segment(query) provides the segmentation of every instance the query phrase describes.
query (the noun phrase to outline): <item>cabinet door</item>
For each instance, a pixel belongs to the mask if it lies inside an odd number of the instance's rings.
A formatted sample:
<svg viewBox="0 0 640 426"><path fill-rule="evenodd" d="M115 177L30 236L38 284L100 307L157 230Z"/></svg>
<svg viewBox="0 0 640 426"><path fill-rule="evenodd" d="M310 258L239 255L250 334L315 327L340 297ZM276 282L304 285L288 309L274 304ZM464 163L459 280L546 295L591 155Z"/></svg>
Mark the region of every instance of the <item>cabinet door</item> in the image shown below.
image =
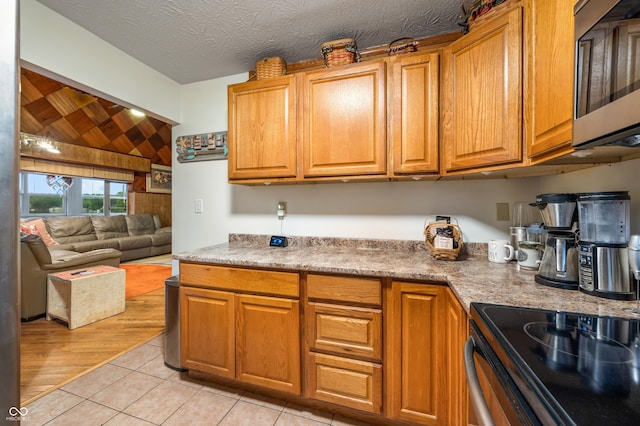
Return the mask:
<svg viewBox="0 0 640 426"><path fill-rule="evenodd" d="M448 172L514 163L522 161L522 7L506 9L501 15L478 24L472 31L449 45L443 52L443 144L444 170Z"/></svg>
<svg viewBox="0 0 640 426"><path fill-rule="evenodd" d="M235 379L235 364L234 299L233 293L219 291L199 289L182 286L180 290L180 309L181 361L182 367Z"/></svg>
<svg viewBox="0 0 640 426"><path fill-rule="evenodd" d="M427 55L392 58L388 93L389 101L389 121L390 141L393 147L393 172L399 174L424 173L437 173L439 169L438 147L439 139L439 54L432 53Z"/></svg>
<svg viewBox="0 0 640 426"><path fill-rule="evenodd" d="M246 295L236 295L236 358L237 380L291 393L300 394L300 332L299 301L278 298Z"/></svg>
<svg viewBox="0 0 640 426"><path fill-rule="evenodd" d="M528 0L526 9L530 24L527 39L529 44L531 59L528 65L528 78L529 82L528 99L529 116L527 134L529 156L533 157L552 152L558 155L571 151L573 112L574 51L573 12L574 0Z"/></svg>
<svg viewBox="0 0 640 426"><path fill-rule="evenodd" d="M438 389L438 370L445 368L444 348L439 343L439 335L442 331L442 288L433 286L394 282L391 291L392 296L387 303L388 312L387 323L387 350L386 365L388 370L387 393L387 412L391 417L423 424L438 424L438 420L442 413L442 405L446 398L445 393Z"/></svg>
<svg viewBox="0 0 640 426"><path fill-rule="evenodd" d="M303 173L305 177L338 176L381 174L386 173L386 130L385 63L379 61L347 66L340 69L306 73L303 77L302 91L303 107Z"/></svg>
<svg viewBox="0 0 640 426"><path fill-rule="evenodd" d="M296 177L296 116L295 79L293 75L233 85L228 87L228 109L229 113L228 124L228 179L277 178Z"/></svg>
<svg viewBox="0 0 640 426"><path fill-rule="evenodd" d="M447 411L450 398L457 400L460 396L453 396L451 392L460 390L456 387L452 389L448 381L448 369L452 367L447 346L447 337L446 286L393 282L387 290L387 314L385 326L386 331L385 340L386 396L385 411L389 417L405 421L429 425L445 425L450 424Z"/></svg>

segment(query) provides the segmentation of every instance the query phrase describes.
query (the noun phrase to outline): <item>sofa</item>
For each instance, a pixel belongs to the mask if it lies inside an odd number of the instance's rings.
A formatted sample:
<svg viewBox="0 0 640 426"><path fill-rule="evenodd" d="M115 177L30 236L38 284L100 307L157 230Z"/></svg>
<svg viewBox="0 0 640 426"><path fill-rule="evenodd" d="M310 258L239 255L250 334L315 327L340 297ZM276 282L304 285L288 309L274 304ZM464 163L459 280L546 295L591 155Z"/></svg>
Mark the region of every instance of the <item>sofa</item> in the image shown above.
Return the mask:
<svg viewBox="0 0 640 426"><path fill-rule="evenodd" d="M57 248L51 249L45 244L41 236L33 234L21 234L20 243L21 296L21 320L28 321L39 318L45 315L47 294L47 275L51 273L57 273L77 269L81 269L101 265L106 265L116 267L120 265L121 252L112 248L91 250L83 253Z"/></svg>
<svg viewBox="0 0 640 426"><path fill-rule="evenodd" d="M149 214L135 214L131 215L103 216L48 217L40 220L45 226L34 225L38 230L37 234L41 236L50 250L67 250L82 253L98 249L116 249L122 253L121 261L125 261L171 253L171 227L162 227L158 216Z"/></svg>
<svg viewBox="0 0 640 426"><path fill-rule="evenodd" d="M21 319L26 321L42 317L46 309L46 288L47 274L100 265L119 266L120 262L171 253L171 227L162 227L158 216L149 214L136 214L132 215L102 216L52 217L21 221Z"/></svg>

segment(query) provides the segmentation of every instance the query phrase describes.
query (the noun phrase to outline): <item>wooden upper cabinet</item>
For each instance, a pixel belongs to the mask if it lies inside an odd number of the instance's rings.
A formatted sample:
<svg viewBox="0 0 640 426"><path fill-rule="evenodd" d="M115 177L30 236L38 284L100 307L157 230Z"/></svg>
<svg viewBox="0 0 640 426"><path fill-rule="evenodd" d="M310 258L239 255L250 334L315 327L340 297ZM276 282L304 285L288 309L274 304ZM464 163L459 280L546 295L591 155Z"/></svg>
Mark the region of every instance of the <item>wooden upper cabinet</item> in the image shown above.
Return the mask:
<svg viewBox="0 0 640 426"><path fill-rule="evenodd" d="M443 52L443 94L442 151L444 172L452 172L522 162L522 6L518 4L500 11L496 8L487 18L472 28L471 32L450 44Z"/></svg>
<svg viewBox="0 0 640 426"><path fill-rule="evenodd" d="M228 86L228 175L229 179L291 178L296 176L296 105L295 76L288 75L281 77L232 85Z"/></svg>
<svg viewBox="0 0 640 426"><path fill-rule="evenodd" d="M337 68L305 73L302 77L301 91L302 107L302 143L303 173L304 177L325 177L382 174L386 173L386 126L385 65L384 61L373 61Z"/></svg>
<svg viewBox="0 0 640 426"><path fill-rule="evenodd" d="M550 153L556 155L565 154L571 151L574 89L574 37L573 14L574 0L527 0L526 11L529 24L527 37L530 51L530 59L528 64L529 128L527 129L528 155L534 157ZM594 52L600 50L604 52L602 39L600 43L588 43L582 47ZM597 56L587 56L602 64L603 57L598 61Z"/></svg>
<svg viewBox="0 0 640 426"><path fill-rule="evenodd" d="M425 55L390 58L390 79L388 91L389 103L389 137L390 143L393 148L393 170L395 174L430 173L437 173L439 169L438 147L439 143L439 53L431 53Z"/></svg>

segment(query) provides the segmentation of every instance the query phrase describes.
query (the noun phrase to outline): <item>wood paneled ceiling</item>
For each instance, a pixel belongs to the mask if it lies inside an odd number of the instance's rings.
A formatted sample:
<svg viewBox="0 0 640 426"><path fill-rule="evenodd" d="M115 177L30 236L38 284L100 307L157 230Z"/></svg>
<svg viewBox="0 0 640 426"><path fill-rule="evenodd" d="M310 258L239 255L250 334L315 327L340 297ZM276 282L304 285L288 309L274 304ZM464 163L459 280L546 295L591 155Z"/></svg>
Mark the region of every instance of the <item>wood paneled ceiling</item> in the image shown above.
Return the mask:
<svg viewBox="0 0 640 426"><path fill-rule="evenodd" d="M21 73L21 95L20 130L26 133L43 136L59 142L148 158L154 164L171 166L171 125L148 116L136 117L127 108L68 86L32 71L22 68Z"/></svg>

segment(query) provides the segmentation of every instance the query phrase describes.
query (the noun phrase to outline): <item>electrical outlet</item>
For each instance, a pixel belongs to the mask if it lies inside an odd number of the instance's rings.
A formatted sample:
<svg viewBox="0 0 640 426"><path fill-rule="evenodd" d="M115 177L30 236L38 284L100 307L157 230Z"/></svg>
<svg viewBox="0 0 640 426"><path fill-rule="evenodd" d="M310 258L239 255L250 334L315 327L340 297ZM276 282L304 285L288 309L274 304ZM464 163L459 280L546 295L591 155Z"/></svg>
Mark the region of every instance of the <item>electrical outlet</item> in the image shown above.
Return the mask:
<svg viewBox="0 0 640 426"><path fill-rule="evenodd" d="M509 213L509 203L498 203L496 204L497 212L497 221L508 221L510 220Z"/></svg>
<svg viewBox="0 0 640 426"><path fill-rule="evenodd" d="M282 201L279 201L277 205L276 213L279 220L283 220L287 213L287 203Z"/></svg>
<svg viewBox="0 0 640 426"><path fill-rule="evenodd" d="M194 209L195 213L203 213L203 200L201 199L195 199L194 202Z"/></svg>

